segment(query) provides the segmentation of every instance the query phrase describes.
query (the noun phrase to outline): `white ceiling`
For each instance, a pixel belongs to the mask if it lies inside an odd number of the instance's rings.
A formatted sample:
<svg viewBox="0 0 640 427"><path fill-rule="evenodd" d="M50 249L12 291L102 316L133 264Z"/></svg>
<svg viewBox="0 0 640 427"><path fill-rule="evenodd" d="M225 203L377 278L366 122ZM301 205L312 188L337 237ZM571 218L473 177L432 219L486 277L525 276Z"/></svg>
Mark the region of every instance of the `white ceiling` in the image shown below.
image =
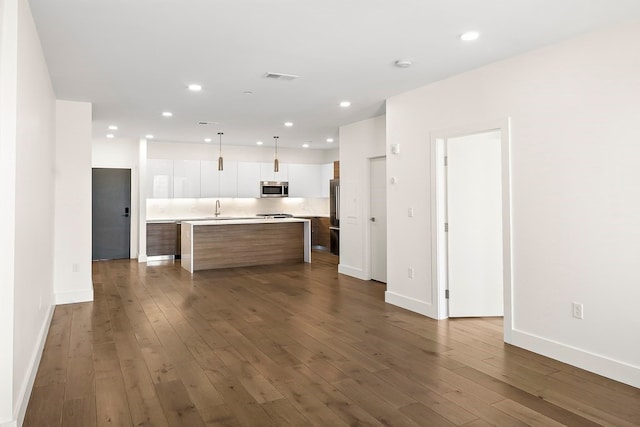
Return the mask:
<svg viewBox="0 0 640 427"><path fill-rule="evenodd" d="M116 137L137 139L148 133L163 141L202 142L206 136L217 142L217 132L224 132L223 144L254 145L258 139L272 145L274 135L280 135L279 146L298 147L307 142L312 148L323 149L337 147L339 126L385 113L385 99L401 92L606 25L640 17L640 1L634 0L132 0L29 0L58 99L93 102L93 137L104 138L111 123L119 126ZM266 71L299 75L294 81L264 79ZM482 36L475 42L463 42L457 37L466 30L478 30ZM397 59L410 59L414 65L404 69L393 66ZM185 85L198 82L204 89L199 93L188 92ZM341 100L350 100L353 106L346 109L337 106ZM170 119L160 116L165 109L175 113ZM204 120L220 124L204 126L195 123ZM294 127L284 128L283 122L292 120ZM336 138L333 144L326 143L328 137Z"/></svg>

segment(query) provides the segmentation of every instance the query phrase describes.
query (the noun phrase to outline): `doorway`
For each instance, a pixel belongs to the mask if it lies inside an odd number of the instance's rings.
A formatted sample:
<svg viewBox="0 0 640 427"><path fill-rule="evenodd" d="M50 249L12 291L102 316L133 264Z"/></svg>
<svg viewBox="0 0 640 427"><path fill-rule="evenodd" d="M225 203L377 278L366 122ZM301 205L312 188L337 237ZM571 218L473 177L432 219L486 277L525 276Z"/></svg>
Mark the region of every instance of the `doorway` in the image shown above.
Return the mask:
<svg viewBox="0 0 640 427"><path fill-rule="evenodd" d="M504 316L505 332L510 327L511 317L510 197L509 190L509 120L432 135L432 190L434 211L432 217L432 228L435 236L433 258L438 307L438 318L465 317Z"/></svg>
<svg viewBox="0 0 640 427"><path fill-rule="evenodd" d="M122 259L130 258L131 200L131 169L92 168L92 260Z"/></svg>
<svg viewBox="0 0 640 427"><path fill-rule="evenodd" d="M387 282L387 226L386 203L386 157L378 157L370 159L370 241L371 279L385 283Z"/></svg>

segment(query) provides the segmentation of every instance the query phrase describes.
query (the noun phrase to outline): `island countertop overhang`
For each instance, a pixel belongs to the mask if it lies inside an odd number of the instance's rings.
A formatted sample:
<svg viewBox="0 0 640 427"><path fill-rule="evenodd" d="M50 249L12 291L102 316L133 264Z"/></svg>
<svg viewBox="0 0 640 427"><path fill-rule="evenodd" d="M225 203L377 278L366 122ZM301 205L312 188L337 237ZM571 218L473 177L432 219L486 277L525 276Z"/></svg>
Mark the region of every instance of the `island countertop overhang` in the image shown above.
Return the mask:
<svg viewBox="0 0 640 427"><path fill-rule="evenodd" d="M210 219L196 220L181 221L181 224L194 225L194 226L209 225L223 225L246 224L276 223L304 222L309 223L310 219L296 218L264 218L260 217L258 218L240 218L236 219L232 218Z"/></svg>

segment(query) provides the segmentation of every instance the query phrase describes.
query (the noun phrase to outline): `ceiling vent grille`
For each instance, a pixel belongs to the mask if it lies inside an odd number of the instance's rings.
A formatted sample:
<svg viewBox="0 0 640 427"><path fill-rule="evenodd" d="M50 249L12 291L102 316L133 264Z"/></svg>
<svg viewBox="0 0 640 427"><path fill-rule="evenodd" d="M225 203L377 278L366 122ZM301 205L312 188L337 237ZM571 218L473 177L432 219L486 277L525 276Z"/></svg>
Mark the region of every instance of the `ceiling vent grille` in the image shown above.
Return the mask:
<svg viewBox="0 0 640 427"><path fill-rule="evenodd" d="M300 76L289 74L277 73L271 72L267 72L264 76L264 77L269 79L284 80L290 81L295 79L299 77Z"/></svg>
<svg viewBox="0 0 640 427"><path fill-rule="evenodd" d="M219 124L218 122L208 121L198 121L197 124L200 125L215 125Z"/></svg>

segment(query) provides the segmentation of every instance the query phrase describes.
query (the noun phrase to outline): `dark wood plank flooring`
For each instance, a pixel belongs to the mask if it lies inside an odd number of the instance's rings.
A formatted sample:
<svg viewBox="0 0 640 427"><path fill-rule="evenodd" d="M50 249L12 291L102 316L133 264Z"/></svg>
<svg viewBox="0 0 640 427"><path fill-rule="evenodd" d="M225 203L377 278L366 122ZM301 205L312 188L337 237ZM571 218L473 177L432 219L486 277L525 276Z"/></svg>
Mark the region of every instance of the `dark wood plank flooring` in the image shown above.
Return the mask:
<svg viewBox="0 0 640 427"><path fill-rule="evenodd" d="M502 343L502 319L488 318L436 321L384 303L384 284L365 282L337 274L333 255L314 251L314 263L204 271L192 275L171 262L149 265L127 260L93 263L95 302L56 307L25 420L24 426L307 426L376 425L399 426L521 426L589 426L593 425L640 426L640 390Z"/></svg>

